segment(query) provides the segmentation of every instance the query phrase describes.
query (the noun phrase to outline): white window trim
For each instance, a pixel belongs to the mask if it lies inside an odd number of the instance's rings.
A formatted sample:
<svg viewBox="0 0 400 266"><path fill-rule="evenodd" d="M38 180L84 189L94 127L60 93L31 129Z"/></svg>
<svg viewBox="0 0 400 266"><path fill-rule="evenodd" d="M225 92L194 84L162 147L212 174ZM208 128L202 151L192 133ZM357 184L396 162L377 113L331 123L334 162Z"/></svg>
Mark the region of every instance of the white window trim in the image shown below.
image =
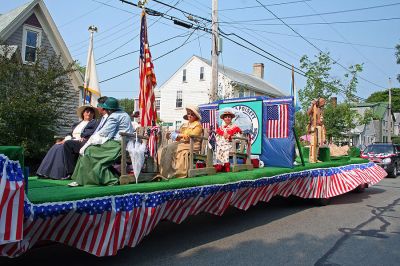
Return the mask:
<svg viewBox="0 0 400 266"><path fill-rule="evenodd" d="M42 29L36 27L25 25L23 27L22 50L21 48L22 57L22 60L24 64L31 63L33 62L25 61L26 44L27 38L27 31L31 31L36 32L38 33L38 37L37 44L36 48L40 48L41 45ZM36 57L35 60L36 62Z"/></svg>
<svg viewBox="0 0 400 266"><path fill-rule="evenodd" d="M200 81L204 81L205 79L205 68L204 67L200 67L199 81L200 79ZM203 76L201 79L201 74L203 74ZM201 72L202 68L203 70L203 72Z"/></svg>
<svg viewBox="0 0 400 266"><path fill-rule="evenodd" d="M182 81L183 83L187 83L187 69L183 69L182 74Z"/></svg>

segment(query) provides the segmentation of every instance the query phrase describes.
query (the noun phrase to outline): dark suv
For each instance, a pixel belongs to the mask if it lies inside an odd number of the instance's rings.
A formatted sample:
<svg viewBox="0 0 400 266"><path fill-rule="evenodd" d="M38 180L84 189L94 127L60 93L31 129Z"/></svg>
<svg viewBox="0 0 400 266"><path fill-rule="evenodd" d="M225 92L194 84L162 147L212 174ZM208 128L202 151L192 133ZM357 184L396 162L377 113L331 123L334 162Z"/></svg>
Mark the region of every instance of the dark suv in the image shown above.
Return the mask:
<svg viewBox="0 0 400 266"><path fill-rule="evenodd" d="M361 157L367 159L374 162L380 166L385 169L389 176L394 178L398 175L400 167L400 145L389 143L375 143L367 146L367 148L362 152Z"/></svg>

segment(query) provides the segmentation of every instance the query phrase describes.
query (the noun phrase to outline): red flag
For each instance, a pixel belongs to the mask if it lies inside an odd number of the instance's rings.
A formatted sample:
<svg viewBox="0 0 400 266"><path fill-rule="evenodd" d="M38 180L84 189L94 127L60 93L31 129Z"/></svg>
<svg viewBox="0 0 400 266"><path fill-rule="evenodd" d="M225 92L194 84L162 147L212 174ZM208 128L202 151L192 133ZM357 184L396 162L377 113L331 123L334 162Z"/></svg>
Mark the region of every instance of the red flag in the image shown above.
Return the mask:
<svg viewBox="0 0 400 266"><path fill-rule="evenodd" d="M140 79L140 91L139 96L140 120L141 126L151 126L155 123L157 119L157 115L155 103L154 87L156 86L156 78L154 72L154 68L151 57L147 35L147 29L146 14L143 10L141 22L140 43L139 73Z"/></svg>

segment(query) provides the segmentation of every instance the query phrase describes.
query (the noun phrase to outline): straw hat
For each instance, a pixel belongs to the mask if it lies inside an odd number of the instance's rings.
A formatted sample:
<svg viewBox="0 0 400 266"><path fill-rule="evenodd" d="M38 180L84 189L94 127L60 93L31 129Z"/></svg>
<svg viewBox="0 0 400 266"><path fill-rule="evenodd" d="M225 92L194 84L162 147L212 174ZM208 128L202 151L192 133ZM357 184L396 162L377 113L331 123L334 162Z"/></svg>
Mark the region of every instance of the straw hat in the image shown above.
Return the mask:
<svg viewBox="0 0 400 266"><path fill-rule="evenodd" d="M78 107L76 112L78 117L83 119L83 113L85 109L89 108L93 110L94 114L94 118L96 119L100 117L99 111L94 107L90 105L83 105L79 107Z"/></svg>
<svg viewBox="0 0 400 266"><path fill-rule="evenodd" d="M189 110L193 112L199 120L203 119L201 117L200 111L198 107L198 106L193 105L189 105L184 108L187 110ZM188 118L186 114L183 117L183 119L188 120Z"/></svg>
<svg viewBox="0 0 400 266"><path fill-rule="evenodd" d="M227 115L231 116L232 119L236 116L233 110L229 109L225 109L221 110L222 114L221 112L220 118L222 119L225 118L223 117Z"/></svg>

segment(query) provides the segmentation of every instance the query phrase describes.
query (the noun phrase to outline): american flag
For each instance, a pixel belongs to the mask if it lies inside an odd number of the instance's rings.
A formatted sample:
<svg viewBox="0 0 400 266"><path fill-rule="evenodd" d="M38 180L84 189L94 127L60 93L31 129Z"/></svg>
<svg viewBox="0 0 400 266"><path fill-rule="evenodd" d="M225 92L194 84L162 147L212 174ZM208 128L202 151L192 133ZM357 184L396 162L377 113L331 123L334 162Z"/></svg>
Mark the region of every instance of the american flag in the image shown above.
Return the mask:
<svg viewBox="0 0 400 266"><path fill-rule="evenodd" d="M201 121L203 128L210 129L210 126L213 126L214 131L217 127L216 109L202 109L201 112L202 121Z"/></svg>
<svg viewBox="0 0 400 266"><path fill-rule="evenodd" d="M266 132L267 138L288 138L289 133L288 124L288 105L286 104L281 104L279 105L275 105L267 106L267 127Z"/></svg>
<svg viewBox="0 0 400 266"><path fill-rule="evenodd" d="M25 195L24 190L24 180L21 168L18 162L9 160L6 156L0 154L0 245L11 242L15 242L21 240L23 237L24 205L24 199Z"/></svg>
<svg viewBox="0 0 400 266"><path fill-rule="evenodd" d="M157 119L157 114L155 102L154 88L156 85L156 78L150 52L147 34L147 29L146 14L143 10L142 15L141 23L140 42L140 49L139 70L140 84L139 103L141 119L140 120L141 126L153 126Z"/></svg>

